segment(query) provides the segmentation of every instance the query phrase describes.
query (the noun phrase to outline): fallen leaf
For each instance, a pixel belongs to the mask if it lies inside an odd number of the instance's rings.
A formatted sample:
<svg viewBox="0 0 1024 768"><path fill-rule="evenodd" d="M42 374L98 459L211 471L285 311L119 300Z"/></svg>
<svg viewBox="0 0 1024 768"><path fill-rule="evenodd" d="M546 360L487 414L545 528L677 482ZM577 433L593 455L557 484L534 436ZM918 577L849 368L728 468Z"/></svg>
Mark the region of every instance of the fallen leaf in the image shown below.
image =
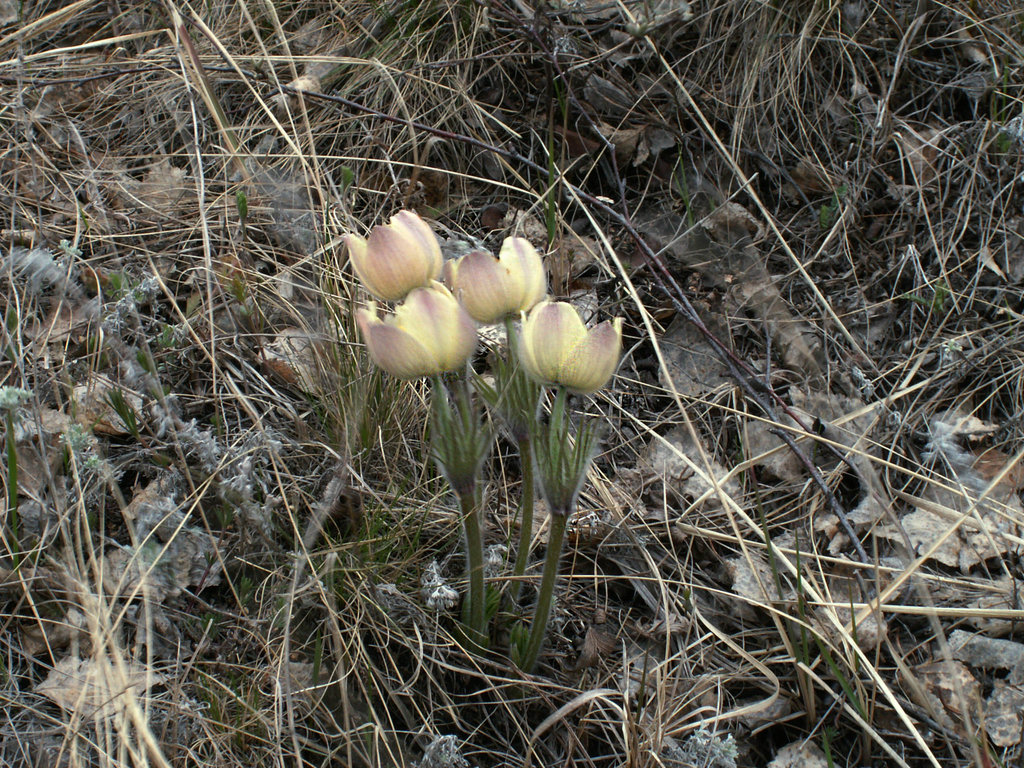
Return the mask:
<svg viewBox="0 0 1024 768"><path fill-rule="evenodd" d="M121 394L125 404L141 423L143 416L143 401L141 396L122 386L105 374L94 372L89 374L86 381L74 387L73 394L76 420L97 434L120 437L128 435L132 432L110 402L112 397Z"/></svg>
<svg viewBox="0 0 1024 768"><path fill-rule="evenodd" d="M659 340L669 381L665 381L666 370L661 371L662 384L667 388L672 387L684 398L702 398L718 387L730 384L728 369L712 346L691 322L678 315ZM721 334L729 330L722 316L711 317L707 316L703 319L718 338L730 338Z"/></svg>
<svg viewBox="0 0 1024 768"><path fill-rule="evenodd" d="M782 747L776 754L775 758L768 764L767 768L830 768L822 750L811 740L801 740Z"/></svg>
<svg viewBox="0 0 1024 768"><path fill-rule="evenodd" d="M995 679L992 693L985 703L983 725L993 743L1002 748L1014 746L1021 742L1022 726L1022 716L1024 716L1024 688Z"/></svg>
<svg viewBox="0 0 1024 768"><path fill-rule="evenodd" d="M789 171L795 185L807 195L819 195L833 192L838 186L831 177L829 173L808 156L800 159L796 166Z"/></svg>
<svg viewBox="0 0 1024 768"><path fill-rule="evenodd" d="M937 178L939 171L937 166L945 131L931 126L921 126L918 130L905 123L900 130L893 133L911 170L913 180L920 186L926 186Z"/></svg>
<svg viewBox="0 0 1024 768"><path fill-rule="evenodd" d="M973 713L973 703L980 700L981 686L967 666L957 661L933 661L914 667L912 671L918 682L924 686L924 691L943 708L934 712L938 716L954 716L957 721L964 712ZM950 719L949 724L957 722Z"/></svg>
<svg viewBox="0 0 1024 768"><path fill-rule="evenodd" d="M308 331L295 327L289 327L281 330L263 346L263 366L288 384L296 387L308 394L315 394L318 390L319 371L317 364L321 357L321 345Z"/></svg>
<svg viewBox="0 0 1024 768"><path fill-rule="evenodd" d="M954 630L950 635L948 641L953 657L976 668L987 669L1009 670L1011 683L1024 683L1024 644L1007 639L993 638L960 630Z"/></svg>
<svg viewBox="0 0 1024 768"><path fill-rule="evenodd" d="M751 604L760 606L778 602L786 598L780 592L771 568L758 552L750 551L747 557L731 558L725 561L725 567L732 580L732 589L735 594L744 598Z"/></svg>
<svg viewBox="0 0 1024 768"><path fill-rule="evenodd" d="M121 712L127 703L127 697L162 681L162 676L150 672L142 665L132 662L115 663L112 659L80 659L69 656L56 664L45 680L37 685L35 691L51 700L65 710L80 715L83 720L87 721L95 717L108 718Z"/></svg>

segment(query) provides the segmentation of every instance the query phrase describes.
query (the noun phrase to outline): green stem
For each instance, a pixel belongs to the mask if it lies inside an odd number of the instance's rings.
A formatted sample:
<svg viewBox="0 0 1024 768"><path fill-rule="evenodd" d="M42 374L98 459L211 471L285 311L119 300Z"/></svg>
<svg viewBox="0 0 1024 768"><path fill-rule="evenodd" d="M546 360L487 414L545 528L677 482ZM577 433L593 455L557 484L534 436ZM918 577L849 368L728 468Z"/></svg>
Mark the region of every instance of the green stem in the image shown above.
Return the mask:
<svg viewBox="0 0 1024 768"><path fill-rule="evenodd" d="M522 481L520 504L520 529L518 549L513 574L514 583L512 590L512 601L518 601L521 595L523 584L522 580L528 562L532 540L534 509L534 473L531 441L528 436L518 440L518 447L521 461Z"/></svg>
<svg viewBox="0 0 1024 768"><path fill-rule="evenodd" d="M565 412L568 394L566 387L559 385L557 389L555 400L553 404L550 420L552 434L557 436L558 439L565 441L568 435L568 429ZM566 449L569 449L567 442Z"/></svg>
<svg viewBox="0 0 1024 768"><path fill-rule="evenodd" d="M550 528L544 569L528 643L521 662L521 669L531 673L536 665L545 636L552 606L555 581L557 576L563 541L569 510L552 510L550 517Z"/></svg>
<svg viewBox="0 0 1024 768"><path fill-rule="evenodd" d="M477 502L475 492L459 493L460 503L466 540L467 566L469 582L469 589L467 597L469 618L468 624L472 641L483 647L487 638L486 623L486 602L484 576L484 564L480 506Z"/></svg>

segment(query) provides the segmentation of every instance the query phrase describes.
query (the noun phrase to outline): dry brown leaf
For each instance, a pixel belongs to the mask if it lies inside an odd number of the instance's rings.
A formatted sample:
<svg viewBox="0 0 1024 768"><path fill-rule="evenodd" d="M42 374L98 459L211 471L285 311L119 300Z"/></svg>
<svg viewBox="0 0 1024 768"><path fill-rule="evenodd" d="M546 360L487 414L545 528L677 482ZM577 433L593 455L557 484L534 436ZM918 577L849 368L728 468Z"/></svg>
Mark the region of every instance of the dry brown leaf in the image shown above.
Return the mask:
<svg viewBox="0 0 1024 768"><path fill-rule="evenodd" d="M790 172L793 181L806 195L818 195L830 193L838 186L827 171L811 158L804 156Z"/></svg>
<svg viewBox="0 0 1024 768"><path fill-rule="evenodd" d="M909 164L915 180L921 186L926 186L936 179L939 171L937 165L944 136L944 130L929 126L922 126L918 130L905 123L901 130L893 133L903 152L905 158Z"/></svg>
<svg viewBox="0 0 1024 768"><path fill-rule="evenodd" d="M36 686L36 692L46 697L67 711L77 713L86 721L95 717L108 718L121 712L127 703L126 697L162 681L162 676L147 672L145 666L129 661L120 666L110 659L96 660L67 657L56 664L45 680Z"/></svg>
<svg viewBox="0 0 1024 768"><path fill-rule="evenodd" d="M913 673L924 686L926 691L939 702L947 713L958 717L964 712L973 713L972 703L980 700L981 686L967 666L957 661L932 661L913 668Z"/></svg>
<svg viewBox="0 0 1024 768"><path fill-rule="evenodd" d="M742 557L732 558L725 561L725 567L732 580L732 588L733 592L753 604L762 605L778 602L784 598L780 593L770 566L763 559L759 553L751 551L748 557Z"/></svg>
<svg viewBox="0 0 1024 768"><path fill-rule="evenodd" d="M76 420L97 434L122 437L130 434L130 430L112 406L110 400L111 394L117 390L122 393L126 402L141 420L143 412L143 402L141 397L128 389L122 387L105 374L92 372L86 381L76 386L73 391Z"/></svg>
<svg viewBox="0 0 1024 768"><path fill-rule="evenodd" d="M1011 747L1020 743L1022 732L1022 716L1024 716L1024 688L996 679L992 693L985 703L983 725L993 743L999 747Z"/></svg>
<svg viewBox="0 0 1024 768"><path fill-rule="evenodd" d="M711 345L690 321L677 316L659 340L670 382L664 381L665 371L660 372L663 385L667 387L673 386L685 398L698 398L730 381L727 368ZM723 317L717 315L704 317L706 325L720 338L728 338L728 327Z"/></svg>
<svg viewBox="0 0 1024 768"><path fill-rule="evenodd" d="M317 363L320 356L320 346L308 331L295 327L289 327L281 330L263 346L263 366L290 385L297 387L308 394L315 394L318 390L318 368Z"/></svg>
<svg viewBox="0 0 1024 768"><path fill-rule="evenodd" d="M134 597L144 594L156 603L178 596L187 588L203 589L220 583L221 565L215 551L216 543L205 531L190 527L179 529L169 541L162 543L151 536L136 547L112 548L104 554L105 571L103 585L107 593L115 597Z"/></svg>
<svg viewBox="0 0 1024 768"><path fill-rule="evenodd" d="M1011 682L1024 684L1024 644L1005 639L993 638L960 630L954 630L950 635L948 641L953 657L976 668L987 669L1009 670Z"/></svg>
<svg viewBox="0 0 1024 768"><path fill-rule="evenodd" d="M801 740L782 747L776 754L775 758L768 764L767 768L828 768L828 763L823 752L812 740Z"/></svg>

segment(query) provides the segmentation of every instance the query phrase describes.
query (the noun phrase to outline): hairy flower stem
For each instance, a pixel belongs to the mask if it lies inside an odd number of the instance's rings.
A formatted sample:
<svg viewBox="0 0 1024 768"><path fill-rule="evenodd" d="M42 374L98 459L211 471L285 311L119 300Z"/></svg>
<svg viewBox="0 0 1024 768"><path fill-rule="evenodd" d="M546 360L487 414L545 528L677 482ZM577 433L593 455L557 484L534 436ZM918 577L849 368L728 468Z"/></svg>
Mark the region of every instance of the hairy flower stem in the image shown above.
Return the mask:
<svg viewBox="0 0 1024 768"><path fill-rule="evenodd" d="M491 437L481 426L474 410L466 379L460 377L454 383L450 399L443 378L435 375L433 398L433 454L439 468L458 498L464 530L469 587L464 606L463 616L470 642L480 648L485 647L488 635L487 624L479 472L490 448Z"/></svg>
<svg viewBox="0 0 1024 768"><path fill-rule="evenodd" d="M519 452L522 477L521 494L519 506L519 520L520 526L519 541L513 573L512 601L517 602L521 596L525 571L529 560L533 530L535 484L530 420L535 417L539 393L526 377L518 362L518 336L514 319L510 315L505 321L510 362L515 366L512 378L506 385L513 390L507 404L509 424Z"/></svg>
<svg viewBox="0 0 1024 768"><path fill-rule="evenodd" d="M475 490L458 494L459 498L466 541L467 568L469 588L466 600L468 609L468 627L471 641L482 647L486 645L487 632L486 621L486 600L484 576L484 563L481 518L481 508Z"/></svg>
<svg viewBox="0 0 1024 768"><path fill-rule="evenodd" d="M512 591L512 601L518 601L521 595L525 571L529 558L532 540L534 509L534 475L531 439L528 436L517 441L522 469L521 497L519 506L520 514L520 526L519 541L513 573L514 584Z"/></svg>
<svg viewBox="0 0 1024 768"><path fill-rule="evenodd" d="M555 581L557 576L565 530L570 510L552 510L550 517L550 527L544 568L528 642L521 660L521 669L531 673L536 665L545 636L552 607Z"/></svg>

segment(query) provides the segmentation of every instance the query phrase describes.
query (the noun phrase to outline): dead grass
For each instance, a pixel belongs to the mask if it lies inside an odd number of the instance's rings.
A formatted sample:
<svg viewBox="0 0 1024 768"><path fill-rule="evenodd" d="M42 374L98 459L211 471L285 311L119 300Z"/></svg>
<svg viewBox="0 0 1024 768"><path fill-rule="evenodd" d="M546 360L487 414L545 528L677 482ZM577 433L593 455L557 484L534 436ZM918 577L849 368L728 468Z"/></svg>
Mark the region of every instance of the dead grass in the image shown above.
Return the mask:
<svg viewBox="0 0 1024 768"><path fill-rule="evenodd" d="M33 4L0 6L3 386L10 400L3 476L7 511L0 548L0 755L10 765L693 766L1019 765L1024 691L1019 599L1022 471L1024 19L1011 3L709 3L558 3L535 13L528 5L435 0L425 3ZM522 676L504 656L513 615L499 615L491 656L468 655L458 643L457 609L432 609L428 573L461 590L460 521L427 459L424 394L371 369L349 318L362 299L350 278L339 236L366 228L405 206L430 217L452 252L522 234L547 251L553 289L588 310L627 317L627 351L612 390L584 407L612 425L570 532L552 635L537 676ZM518 465L514 450L500 445L490 471L488 544L502 545L513 531Z"/></svg>

